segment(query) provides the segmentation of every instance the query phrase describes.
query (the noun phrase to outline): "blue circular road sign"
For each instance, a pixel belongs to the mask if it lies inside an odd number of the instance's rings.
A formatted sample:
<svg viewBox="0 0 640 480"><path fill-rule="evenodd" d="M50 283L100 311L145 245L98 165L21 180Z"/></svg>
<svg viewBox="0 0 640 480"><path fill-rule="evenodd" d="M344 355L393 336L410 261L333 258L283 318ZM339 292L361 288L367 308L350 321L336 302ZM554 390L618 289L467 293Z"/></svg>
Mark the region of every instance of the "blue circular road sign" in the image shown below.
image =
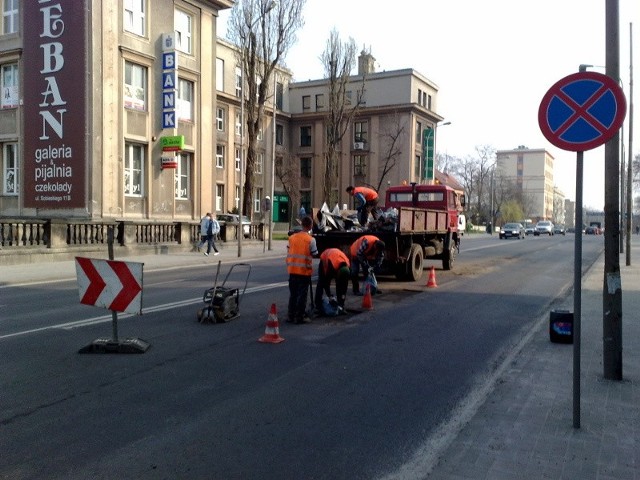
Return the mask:
<svg viewBox="0 0 640 480"><path fill-rule="evenodd" d="M589 150L604 144L615 135L622 125L626 114L626 100L621 88L611 77L595 72L580 72L565 77L552 86L542 99L538 114L538 121L542 132L549 142L562 149L576 152Z"/></svg>

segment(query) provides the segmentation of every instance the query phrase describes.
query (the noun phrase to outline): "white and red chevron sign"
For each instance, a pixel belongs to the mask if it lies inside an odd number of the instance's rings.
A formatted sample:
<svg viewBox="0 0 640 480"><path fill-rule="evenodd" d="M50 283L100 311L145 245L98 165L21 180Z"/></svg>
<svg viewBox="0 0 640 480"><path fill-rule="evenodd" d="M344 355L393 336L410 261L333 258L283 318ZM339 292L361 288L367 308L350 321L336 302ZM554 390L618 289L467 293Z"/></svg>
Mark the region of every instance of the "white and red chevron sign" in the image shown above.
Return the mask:
<svg viewBox="0 0 640 480"><path fill-rule="evenodd" d="M96 259L76 257L76 266L77 280L79 289L80 303L109 309L113 311L140 314L142 307L142 289L143 263Z"/></svg>

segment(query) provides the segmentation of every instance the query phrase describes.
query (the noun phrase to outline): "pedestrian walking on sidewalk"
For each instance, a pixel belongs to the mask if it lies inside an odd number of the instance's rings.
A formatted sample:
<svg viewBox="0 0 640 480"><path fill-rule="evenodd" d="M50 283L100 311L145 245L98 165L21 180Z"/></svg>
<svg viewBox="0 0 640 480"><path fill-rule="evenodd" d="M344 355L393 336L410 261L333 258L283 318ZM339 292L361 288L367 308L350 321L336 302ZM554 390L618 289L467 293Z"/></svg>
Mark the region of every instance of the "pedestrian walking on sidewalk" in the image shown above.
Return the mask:
<svg viewBox="0 0 640 480"><path fill-rule="evenodd" d="M219 253L214 240L214 236L218 234L220 230L219 224L212 213L208 212L201 220L201 240L197 247L199 251L204 245L206 241L208 250L204 253L205 257L209 255L212 249L215 251L214 255L218 255Z"/></svg>
<svg viewBox="0 0 640 480"><path fill-rule="evenodd" d="M313 268L312 258L318 257L318 252L315 239L311 234L313 223L311 217L307 216L302 219L302 230L290 235L288 241L288 249L286 261L289 278L289 288L290 294L288 306L288 315L287 322L299 324L308 323L312 320L306 316L307 298L307 293L311 286L311 279Z"/></svg>

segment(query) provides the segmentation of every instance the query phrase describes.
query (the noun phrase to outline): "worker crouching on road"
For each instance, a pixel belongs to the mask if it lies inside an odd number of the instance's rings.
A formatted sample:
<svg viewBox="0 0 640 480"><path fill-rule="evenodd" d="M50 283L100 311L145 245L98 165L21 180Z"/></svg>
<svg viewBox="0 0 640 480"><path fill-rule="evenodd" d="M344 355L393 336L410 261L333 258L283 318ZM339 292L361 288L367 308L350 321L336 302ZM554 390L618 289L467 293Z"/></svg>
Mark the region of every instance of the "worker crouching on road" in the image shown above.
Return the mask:
<svg viewBox="0 0 640 480"><path fill-rule="evenodd" d="M371 212L374 220L377 218L376 208L378 204L378 193L373 189L365 187L359 186L358 187L348 186L346 190L348 194L353 196L356 204L356 208L360 225L364 228L367 223L369 213Z"/></svg>
<svg viewBox="0 0 640 480"><path fill-rule="evenodd" d="M288 251L286 260L289 277L289 286L290 296L288 306L288 322L297 324L308 323L312 320L305 315L307 294L311 286L311 279L313 268L312 259L318 256L318 252L315 239L311 235L313 224L311 217L306 216L301 220L302 230L290 235L288 241Z"/></svg>
<svg viewBox="0 0 640 480"><path fill-rule="evenodd" d="M373 235L363 235L356 240L350 247L351 263L351 274L353 285L353 293L356 295L362 295L359 286L359 275L361 269L365 277L371 269L379 268L384 260L385 247L385 243L377 237Z"/></svg>
<svg viewBox="0 0 640 480"><path fill-rule="evenodd" d="M338 248L329 248L320 255L320 260L318 268L318 281L315 294L315 306L318 311L323 312L323 304L322 300L323 292L327 297L331 297L330 288L331 281L335 278L336 286L336 294L338 306L344 309L345 300L350 276L350 261L347 255Z"/></svg>

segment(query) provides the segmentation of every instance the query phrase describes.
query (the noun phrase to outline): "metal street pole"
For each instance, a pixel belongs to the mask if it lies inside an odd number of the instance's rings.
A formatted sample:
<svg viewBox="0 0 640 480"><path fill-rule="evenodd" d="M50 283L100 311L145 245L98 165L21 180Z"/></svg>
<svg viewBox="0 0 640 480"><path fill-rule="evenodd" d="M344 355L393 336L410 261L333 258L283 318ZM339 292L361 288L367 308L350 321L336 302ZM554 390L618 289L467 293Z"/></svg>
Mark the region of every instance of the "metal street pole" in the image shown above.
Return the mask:
<svg viewBox="0 0 640 480"><path fill-rule="evenodd" d="M604 255L605 259L603 285L603 371L605 379L614 380L622 380L622 296L618 235L620 235L619 208L619 131L605 145L605 206ZM619 0L606 0L605 4L606 46L606 74L617 82L620 77L619 72Z"/></svg>
<svg viewBox="0 0 640 480"><path fill-rule="evenodd" d="M630 57L629 96L629 115L628 117L629 127L627 175L626 217L626 240L627 244L626 253L626 265L631 266L631 249L632 219L633 179L633 126L633 60L632 23L629 24L630 46Z"/></svg>
<svg viewBox="0 0 640 480"><path fill-rule="evenodd" d="M274 192L275 170L276 140L277 126L276 122L277 104L277 73L274 69L273 103L273 112L272 135L272 147L271 170L270 196L271 204L271 208L269 212L269 227L268 250L272 251L272 240L273 234L272 230L273 222Z"/></svg>

